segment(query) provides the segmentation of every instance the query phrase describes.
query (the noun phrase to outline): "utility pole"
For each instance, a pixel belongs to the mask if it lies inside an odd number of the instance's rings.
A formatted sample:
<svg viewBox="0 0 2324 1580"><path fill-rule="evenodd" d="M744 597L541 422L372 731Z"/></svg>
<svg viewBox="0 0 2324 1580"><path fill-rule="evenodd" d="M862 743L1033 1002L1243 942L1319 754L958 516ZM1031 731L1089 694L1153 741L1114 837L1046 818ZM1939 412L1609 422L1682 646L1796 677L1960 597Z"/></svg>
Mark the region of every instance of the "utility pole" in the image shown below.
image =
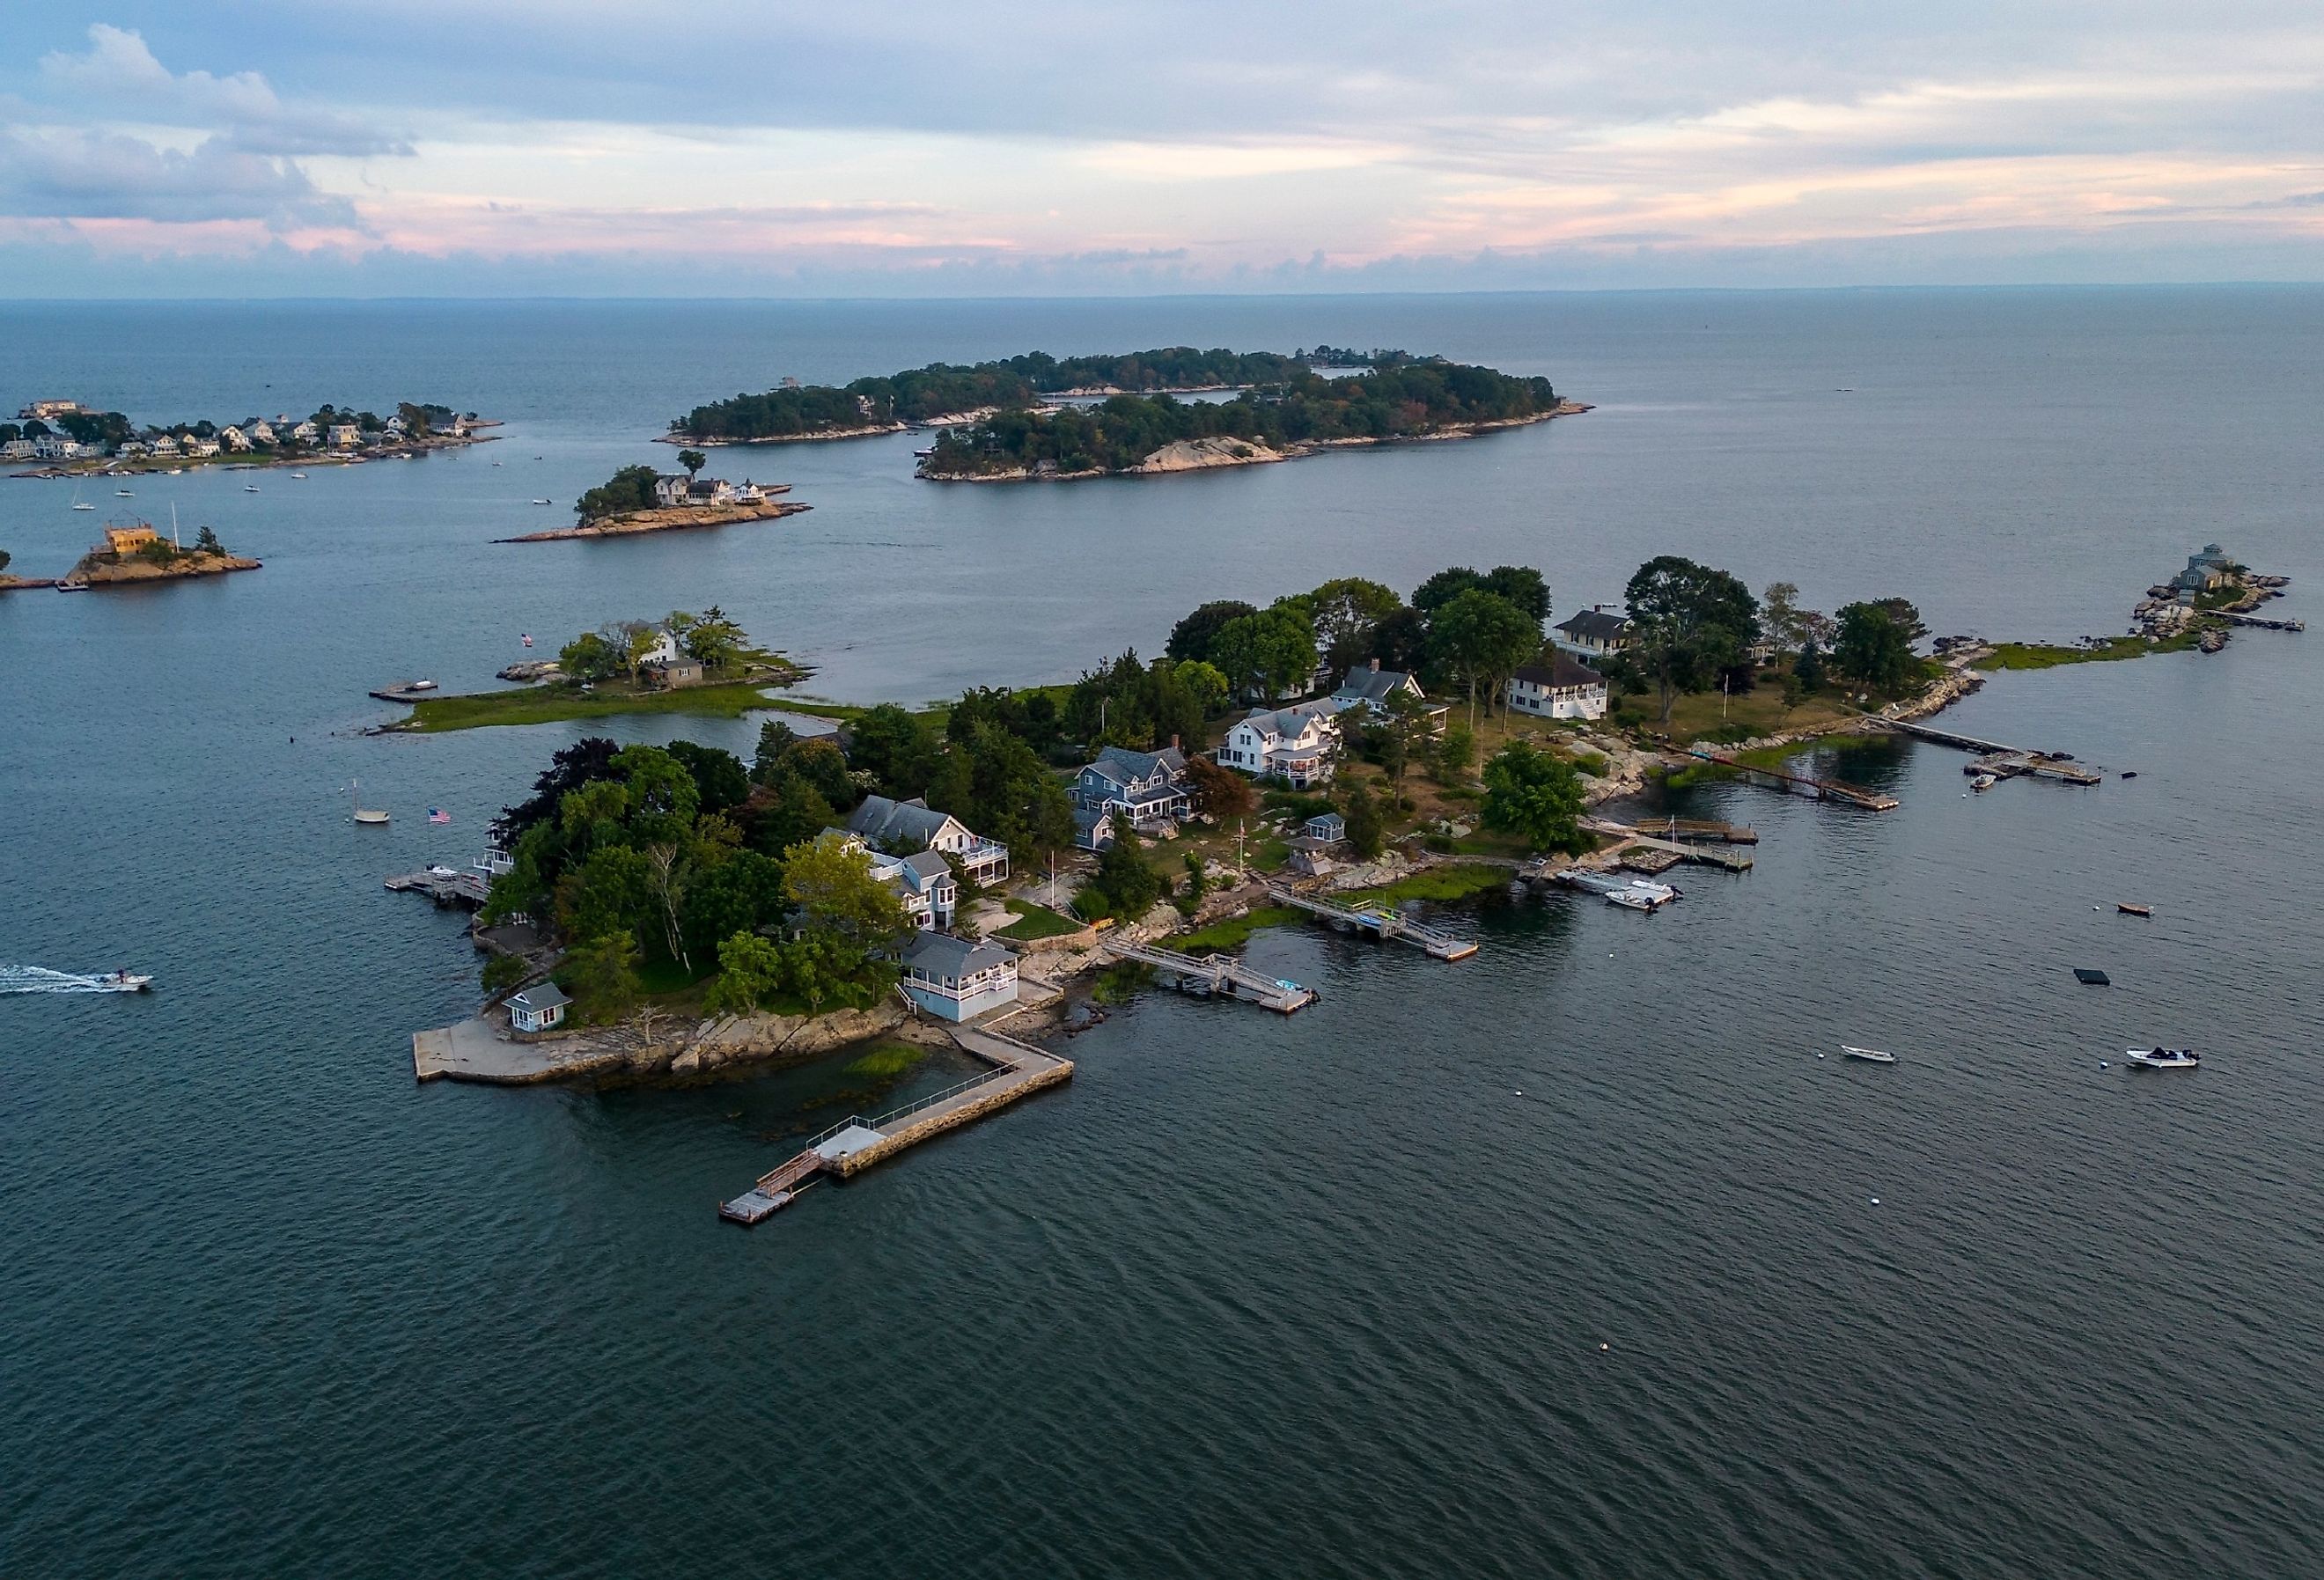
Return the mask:
<svg viewBox="0 0 2324 1580"><path fill-rule="evenodd" d="M1247 881L1244 859L1244 819L1238 818L1238 883Z"/></svg>

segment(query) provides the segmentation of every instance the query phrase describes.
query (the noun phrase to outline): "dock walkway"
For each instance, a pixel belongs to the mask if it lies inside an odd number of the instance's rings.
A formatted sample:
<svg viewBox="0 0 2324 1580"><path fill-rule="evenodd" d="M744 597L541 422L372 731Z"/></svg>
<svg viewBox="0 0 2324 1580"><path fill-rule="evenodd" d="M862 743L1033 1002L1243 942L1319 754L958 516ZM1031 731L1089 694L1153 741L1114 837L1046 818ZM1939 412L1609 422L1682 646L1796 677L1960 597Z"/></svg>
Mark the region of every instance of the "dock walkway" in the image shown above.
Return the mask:
<svg viewBox="0 0 2324 1580"><path fill-rule="evenodd" d="M1755 863L1752 855L1702 845L1676 842L1655 836L1642 828L1605 818L1585 818L1581 821L1584 830L1622 841L1626 847L1638 847L1669 854L1678 860L1715 866L1736 873L1750 870Z"/></svg>
<svg viewBox="0 0 2324 1580"><path fill-rule="evenodd" d="M390 892L423 893L439 907L460 906L476 910L485 904L488 893L484 881L474 872L439 872L425 869L384 879L383 885Z"/></svg>
<svg viewBox="0 0 2324 1580"><path fill-rule="evenodd" d="M1266 976L1231 956L1214 953L1200 957L1162 947L1108 938L1101 947L1111 957L1135 961L1176 975L1182 984L1194 984L1197 990L1213 996L1240 998L1287 1015L1314 1002L1314 993L1298 984Z"/></svg>
<svg viewBox="0 0 2324 1580"><path fill-rule="evenodd" d="M1689 753L1696 758L1752 776L1760 776L1778 781L1785 790L1812 796L1819 799L1831 799L1871 810L1881 811L1895 809L1902 803L1895 798L1840 781L1756 766L1721 753L1697 750Z"/></svg>
<svg viewBox="0 0 2324 1580"><path fill-rule="evenodd" d="M875 1118L852 1115L816 1136L800 1153L755 1182L750 1190L719 1206L720 1217L749 1226L785 1207L821 1176L844 1179L916 1144L996 1111L1025 1096L1072 1078L1073 1062L991 1028L963 1025L947 1028L955 1045L990 1067L973 1078Z"/></svg>
<svg viewBox="0 0 2324 1580"><path fill-rule="evenodd" d="M1434 957L1448 961L1465 959L1477 952L1476 943L1443 929L1434 928L1384 906L1358 910L1279 886L1270 889L1270 895L1279 903L1296 908L1347 930L1369 931L1384 941L1396 940L1412 943Z"/></svg>

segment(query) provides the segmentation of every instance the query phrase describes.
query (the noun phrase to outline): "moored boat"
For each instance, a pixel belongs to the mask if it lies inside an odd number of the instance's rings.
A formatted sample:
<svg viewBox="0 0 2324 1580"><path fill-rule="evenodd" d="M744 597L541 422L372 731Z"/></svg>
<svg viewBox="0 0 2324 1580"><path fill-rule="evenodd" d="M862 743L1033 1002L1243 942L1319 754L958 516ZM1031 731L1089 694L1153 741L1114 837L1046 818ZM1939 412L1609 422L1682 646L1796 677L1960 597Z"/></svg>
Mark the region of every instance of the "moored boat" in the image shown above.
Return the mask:
<svg viewBox="0 0 2324 1580"><path fill-rule="evenodd" d="M1886 1051L1848 1045L1840 1045L1843 1055L1849 1058L1867 1062L1891 1064L1897 1062L1896 1056Z"/></svg>
<svg viewBox="0 0 2324 1580"><path fill-rule="evenodd" d="M2141 917L2151 917L2153 913L2150 906L2142 903L2127 902L2117 902L2117 912Z"/></svg>
<svg viewBox="0 0 2324 1580"><path fill-rule="evenodd" d="M2194 1050L2153 1048L2126 1049L2125 1058L2134 1067L2146 1068L2200 1068L2200 1058Z"/></svg>

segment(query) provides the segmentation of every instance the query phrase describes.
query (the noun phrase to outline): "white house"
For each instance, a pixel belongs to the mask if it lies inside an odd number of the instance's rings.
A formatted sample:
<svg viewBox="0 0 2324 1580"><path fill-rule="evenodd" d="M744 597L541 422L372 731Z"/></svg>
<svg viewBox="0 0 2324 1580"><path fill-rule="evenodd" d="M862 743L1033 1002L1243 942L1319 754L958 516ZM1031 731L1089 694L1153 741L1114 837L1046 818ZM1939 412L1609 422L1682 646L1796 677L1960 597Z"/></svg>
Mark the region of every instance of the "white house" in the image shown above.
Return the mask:
<svg viewBox="0 0 2324 1580"><path fill-rule="evenodd" d="M1069 793L1075 806L1076 844L1086 849L1102 850L1112 842L1111 817L1118 810L1127 814L1139 832L1158 831L1186 817L1191 809L1185 756L1175 741L1161 752L1145 753L1111 745L1081 770Z"/></svg>
<svg viewBox="0 0 2324 1580"><path fill-rule="evenodd" d="M10 460L30 458L35 455L35 440L19 438L0 444L0 457Z"/></svg>
<svg viewBox="0 0 2324 1580"><path fill-rule="evenodd" d="M508 1001L512 1026L517 1032L534 1033L552 1029L563 1022L570 999L552 982L544 982L512 995Z"/></svg>
<svg viewBox="0 0 2324 1580"><path fill-rule="evenodd" d="M1594 720L1603 717L1608 708L1609 692L1605 677L1561 651L1555 651L1547 662L1520 667L1506 684L1506 700L1510 708L1543 717Z"/></svg>
<svg viewBox="0 0 2324 1580"><path fill-rule="evenodd" d="M186 454L198 457L211 457L218 455L222 449L218 440L214 439L189 438L182 446Z"/></svg>
<svg viewBox="0 0 2324 1580"><path fill-rule="evenodd" d="M250 424L244 431L249 441L254 445L272 446L276 441L276 432L272 425L263 419Z"/></svg>
<svg viewBox="0 0 2324 1580"><path fill-rule="evenodd" d="M959 1022L1014 1003L1018 995L1018 957L1008 949L989 940L970 940L938 932L922 932L902 951L903 988L916 1004L942 1018Z"/></svg>
<svg viewBox="0 0 2324 1580"><path fill-rule="evenodd" d="M862 838L868 845L883 850L931 851L960 857L972 879L981 884L1005 879L1009 874L1009 853L1006 845L977 836L953 816L930 809L919 798L901 801L873 794L858 806L847 819L846 831Z"/></svg>
<svg viewBox="0 0 2324 1580"><path fill-rule="evenodd" d="M1219 763L1259 777L1279 776L1299 790L1331 780L1332 760L1340 738L1333 715L1337 711L1328 700L1298 704L1277 709L1255 709L1229 731L1215 757Z"/></svg>
<svg viewBox="0 0 2324 1580"><path fill-rule="evenodd" d="M163 433L155 436L151 441L150 447L152 453L157 456L174 456L179 453L180 441L174 434Z"/></svg>
<svg viewBox="0 0 2324 1580"><path fill-rule="evenodd" d="M332 448L353 448L361 442L361 431L356 424L339 423L331 425L328 430L328 442Z"/></svg>
<svg viewBox="0 0 2324 1580"><path fill-rule="evenodd" d="M1618 652L1631 645L1630 620L1625 615L1608 612L1604 605L1593 605L1551 627L1553 641L1560 647L1585 654L1604 655Z"/></svg>
<svg viewBox="0 0 2324 1580"><path fill-rule="evenodd" d="M298 441L310 443L317 439L318 431L315 423L310 420L301 420L291 430L291 437Z"/></svg>
<svg viewBox="0 0 2324 1580"><path fill-rule="evenodd" d="M245 451L252 448L250 438L237 426L229 425L219 431L218 439L225 448L234 451Z"/></svg>
<svg viewBox="0 0 2324 1580"><path fill-rule="evenodd" d="M1330 699L1342 711L1360 707L1366 707L1373 717L1384 717L1388 698L1400 692L1425 701L1425 693L1416 678L1408 673L1383 669L1375 658L1367 668L1351 669Z"/></svg>
<svg viewBox="0 0 2324 1580"><path fill-rule="evenodd" d="M743 498L743 492L723 479L691 476L682 474L658 475L655 485L656 504L663 508L685 505L706 507L734 503ZM754 501L759 496L759 490L751 489L748 496Z"/></svg>
<svg viewBox="0 0 2324 1580"><path fill-rule="evenodd" d="M34 456L43 459L69 459L82 454L82 447L68 435L51 432L36 437L32 441Z"/></svg>

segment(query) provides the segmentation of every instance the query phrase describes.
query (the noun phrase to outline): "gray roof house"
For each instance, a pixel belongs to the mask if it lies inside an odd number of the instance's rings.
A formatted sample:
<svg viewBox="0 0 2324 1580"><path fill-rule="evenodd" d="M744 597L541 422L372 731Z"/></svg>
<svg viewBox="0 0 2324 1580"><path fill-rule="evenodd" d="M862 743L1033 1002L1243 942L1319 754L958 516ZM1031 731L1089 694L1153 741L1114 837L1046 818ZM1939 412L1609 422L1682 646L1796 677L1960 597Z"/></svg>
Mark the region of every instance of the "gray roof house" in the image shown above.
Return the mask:
<svg viewBox="0 0 2324 1580"><path fill-rule="evenodd" d="M1604 605L1595 605L1552 626L1553 639L1562 647L1590 653L1611 653L1630 645L1630 623L1627 615L1608 612Z"/></svg>
<svg viewBox="0 0 2324 1580"><path fill-rule="evenodd" d="M1406 672L1382 669L1377 658L1366 668L1351 669L1330 700L1342 709L1365 704L1376 714L1383 712L1388 698L1401 691L1424 699L1425 695L1416 678Z"/></svg>
<svg viewBox="0 0 2324 1580"><path fill-rule="evenodd" d="M865 799L848 818L845 829L881 849L902 852L934 851L963 858L971 877L981 883L1007 877L1010 867L1007 846L979 836L951 815L931 809L918 798L901 801L875 794Z"/></svg>
<svg viewBox="0 0 2324 1580"><path fill-rule="evenodd" d="M573 1001L553 982L542 982L512 995L507 1002L512 1028L518 1032L536 1032L554 1028L564 1021L566 1007Z"/></svg>
<svg viewBox="0 0 2324 1580"><path fill-rule="evenodd" d="M942 1018L958 1022L1015 1002L1018 994L1018 956L1011 951L989 940L972 940L934 931L918 933L902 952L903 988L916 1004Z"/></svg>
<svg viewBox="0 0 2324 1580"><path fill-rule="evenodd" d="M1102 748L1096 760L1082 768L1070 792L1075 808L1076 843L1085 849L1101 849L1111 842L1111 816L1116 808L1129 815L1133 826L1142 830L1159 829L1188 815L1191 806L1185 778L1185 757L1175 743L1159 752L1145 753L1117 746Z"/></svg>

